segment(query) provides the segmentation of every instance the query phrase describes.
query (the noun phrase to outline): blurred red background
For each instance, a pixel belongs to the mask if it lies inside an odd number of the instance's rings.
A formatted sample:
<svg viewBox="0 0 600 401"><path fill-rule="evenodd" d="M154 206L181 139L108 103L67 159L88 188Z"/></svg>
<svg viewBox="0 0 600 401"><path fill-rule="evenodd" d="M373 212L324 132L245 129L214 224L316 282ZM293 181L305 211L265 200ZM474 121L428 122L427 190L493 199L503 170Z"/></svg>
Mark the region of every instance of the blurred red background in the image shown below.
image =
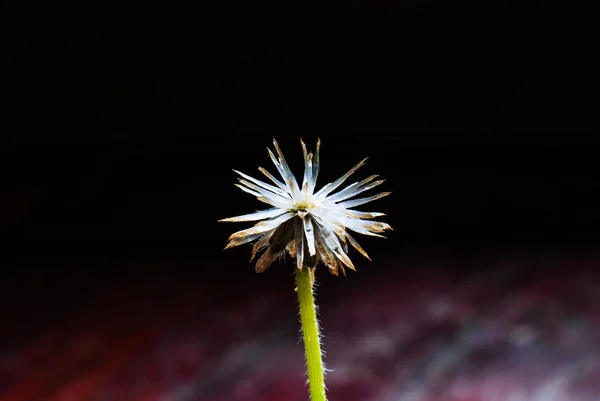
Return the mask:
<svg viewBox="0 0 600 401"><path fill-rule="evenodd" d="M476 260L426 256L361 263L359 271L342 280L319 272L317 289L328 369L327 380L330 400L361 401L413 400L418 401L595 400L600 392L600 326L600 279L597 256L565 254L548 257L523 253L508 257L497 254L480 255ZM249 280L246 286L226 275L206 277L180 265L168 269L156 264L126 268L120 278L101 269L53 273L52 286L45 288L44 272L31 272L29 277L2 283L3 346L0 350L0 398L4 401L212 401L255 400L300 401L308 398L290 266L278 266L263 275L253 276L250 265L227 266ZM471 268L485 265L483 272ZM366 273L375 266L376 274Z"/></svg>

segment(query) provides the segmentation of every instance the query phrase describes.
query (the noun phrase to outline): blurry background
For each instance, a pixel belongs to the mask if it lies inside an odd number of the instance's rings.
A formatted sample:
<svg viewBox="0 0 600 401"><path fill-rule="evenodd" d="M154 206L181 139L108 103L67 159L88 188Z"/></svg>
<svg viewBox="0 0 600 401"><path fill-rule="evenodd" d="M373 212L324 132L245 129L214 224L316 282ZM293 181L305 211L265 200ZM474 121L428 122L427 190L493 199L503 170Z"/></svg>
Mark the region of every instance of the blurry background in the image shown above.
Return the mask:
<svg viewBox="0 0 600 401"><path fill-rule="evenodd" d="M597 131L598 114L588 96L595 92L585 20L572 18L560 2L496 2L483 9L437 1L381 2L352 2L332 16L304 16L289 10L247 8L198 10L172 4L139 8L44 5L34 10L14 7L6 14L8 67L0 142L0 400L5 401L220 401L243 400L300 401L307 397L291 266L275 264L263 275L254 275L248 246L222 252L227 237L244 224L218 224L217 219L255 211L264 205L235 188L234 168L256 176L259 164L274 172L265 149L276 136L294 172L302 171L300 136L313 148L318 136L322 141L322 184L333 181L365 156L371 157L354 178L380 173L392 195L362 209L386 212L393 229L387 240L360 237L373 262L351 253L359 270L339 279L318 271L318 290L331 400L357 401L496 400L594 400L598 399L600 299L598 240L600 188L596 142L575 141L576 134Z"/></svg>

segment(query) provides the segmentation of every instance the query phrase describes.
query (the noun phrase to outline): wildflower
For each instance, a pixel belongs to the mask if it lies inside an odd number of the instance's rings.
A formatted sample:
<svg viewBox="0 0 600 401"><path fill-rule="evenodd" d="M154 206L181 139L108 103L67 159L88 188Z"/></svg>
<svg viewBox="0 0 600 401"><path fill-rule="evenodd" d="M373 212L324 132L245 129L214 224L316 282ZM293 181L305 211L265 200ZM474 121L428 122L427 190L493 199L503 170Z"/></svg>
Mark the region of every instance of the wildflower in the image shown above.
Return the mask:
<svg viewBox="0 0 600 401"><path fill-rule="evenodd" d="M356 170L365 164L366 158L360 162L337 180L324 186L320 190L315 191L320 168L319 156L320 140L317 141L315 154L307 152L306 144L301 140L305 168L301 187L287 165L277 141L273 140L277 158L269 148L269 155L282 179L280 180L261 167L259 169L273 184L267 183L235 170L240 177L238 187L245 192L254 195L259 200L272 206L272 208L254 213L220 220L222 222L235 222L258 221L253 227L236 232L229 237L226 249L254 241L251 262L258 253L265 250L257 262L255 269L257 273L265 271L276 258L283 256L287 252L296 261L296 265L299 270L306 266L312 269L321 261L331 273L337 275L339 269L345 275L345 267L356 270L348 255L348 243L370 260L369 256L348 231L352 231L361 234L382 237L381 233L392 228L387 223L370 220L386 214L382 213L357 211L352 208L379 199L392 192L383 192L372 196L350 200L355 196L380 185L385 180L374 180L379 176L373 175L363 180L352 184L339 191L335 192Z"/></svg>

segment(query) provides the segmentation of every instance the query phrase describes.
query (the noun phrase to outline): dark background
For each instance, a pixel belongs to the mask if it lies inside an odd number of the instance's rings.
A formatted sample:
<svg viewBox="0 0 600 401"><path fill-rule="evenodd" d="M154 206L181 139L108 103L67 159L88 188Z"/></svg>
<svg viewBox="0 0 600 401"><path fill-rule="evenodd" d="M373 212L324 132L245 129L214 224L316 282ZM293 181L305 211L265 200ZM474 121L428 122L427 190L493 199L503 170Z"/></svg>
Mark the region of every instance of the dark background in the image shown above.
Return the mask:
<svg viewBox="0 0 600 401"><path fill-rule="evenodd" d="M243 212L258 204L234 188L233 168L254 174L257 165L270 166L264 149L276 136L297 172L301 166L300 136L313 147L317 137L323 138L324 182L336 178L364 156L372 157L362 174L381 173L394 195L376 207L389 213L396 244L450 239L543 241L552 239L577 241L596 232L598 183L595 166L596 143L572 141L578 133L595 132L597 117L592 100L591 54L585 50L585 20L571 15L559 2L504 2L476 10L443 2L353 3L330 18L254 8L212 9L201 13L172 6L121 10L46 6L26 15L15 8L14 29L9 36L9 106L2 134L2 231L20 260L20 246L32 247L26 255L62 254L85 249L103 255L133 247L183 248L188 252L215 256L231 227L215 224L218 218Z"/></svg>
<svg viewBox="0 0 600 401"><path fill-rule="evenodd" d="M591 100L594 86L586 18L573 15L559 2L498 2L481 6L432 1L388 2L352 2L334 14L306 15L298 12L250 7L196 10L172 3L125 10L48 5L33 10L9 9L7 95L0 141L0 220L3 302L15 334L5 333L7 340L60 315L72 305L122 279L131 281L151 270L181 281L193 277L207 284L212 276L237 289L262 280L276 284L289 277L288 267L275 265L257 280L247 262L249 247L222 252L227 237L244 224L219 224L216 220L261 209L263 205L234 187L234 168L258 177L258 164L274 172L265 149L276 137L295 173L301 172L301 136L312 149L318 137L322 138L322 185L338 177L366 155L371 158L355 179L378 173L388 180L381 188L394 194L363 209L386 212L393 229L386 240L360 238L375 263L359 260L361 274L377 274L387 268L375 261L427 254L445 260L471 260L481 254L588 252L598 245L600 190L596 143L577 136L597 131L598 114ZM216 285L201 289L215 295L222 290ZM486 268L466 263L474 271Z"/></svg>

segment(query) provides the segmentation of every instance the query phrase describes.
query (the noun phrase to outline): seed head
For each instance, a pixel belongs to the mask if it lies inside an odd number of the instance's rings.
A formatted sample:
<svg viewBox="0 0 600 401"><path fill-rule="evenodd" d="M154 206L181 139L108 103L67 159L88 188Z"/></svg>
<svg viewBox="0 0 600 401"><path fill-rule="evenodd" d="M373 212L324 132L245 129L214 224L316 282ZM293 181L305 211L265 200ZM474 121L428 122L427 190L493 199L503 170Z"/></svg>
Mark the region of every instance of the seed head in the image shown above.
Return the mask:
<svg viewBox="0 0 600 401"><path fill-rule="evenodd" d="M373 175L363 180L349 185L339 191L335 192L367 159L363 160L334 182L327 184L315 193L316 183L320 168L319 156L320 140L317 141L315 153L309 152L301 139L305 168L301 187L288 166L277 142L272 140L278 157L268 148L268 153L282 180L275 177L261 166L258 170L270 180L272 185L235 170L240 177L235 185L243 191L253 195L259 200L272 206L272 208L254 213L218 220L222 222L234 222L259 221L253 227L236 232L229 237L226 249L247 243L254 243L252 251L251 262L259 252L264 251L258 260L255 269L257 273L263 272L279 257L287 253L295 259L297 268L302 269L304 265L312 269L321 261L332 274L337 275L340 269L345 275L344 267L356 270L348 255L348 243L370 260L368 255L348 231L371 236L384 237L381 233L392 228L388 224L372 220L373 218L386 215L382 213L356 211L351 208L376 200L392 193L384 192L364 198L352 199L357 195L381 184L385 180L374 180L379 176Z"/></svg>

